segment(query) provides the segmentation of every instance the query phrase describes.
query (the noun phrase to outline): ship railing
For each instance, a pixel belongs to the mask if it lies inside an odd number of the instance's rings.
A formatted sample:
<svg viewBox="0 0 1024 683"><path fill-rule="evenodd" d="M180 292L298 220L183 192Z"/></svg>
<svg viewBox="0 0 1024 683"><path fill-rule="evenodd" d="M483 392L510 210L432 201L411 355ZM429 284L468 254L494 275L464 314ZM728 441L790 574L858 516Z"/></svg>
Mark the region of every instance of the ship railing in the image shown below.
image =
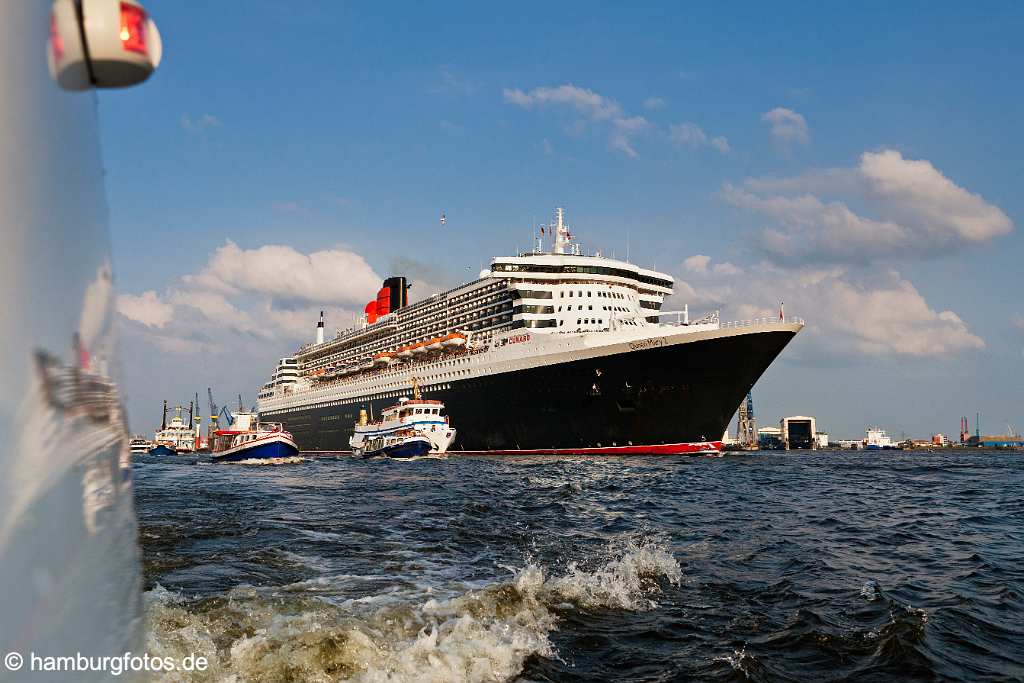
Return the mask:
<svg viewBox="0 0 1024 683"><path fill-rule="evenodd" d="M739 328L757 326L774 325L805 324L804 319L795 316L783 319L777 318L758 318L746 320L729 321L721 323L721 328Z"/></svg>

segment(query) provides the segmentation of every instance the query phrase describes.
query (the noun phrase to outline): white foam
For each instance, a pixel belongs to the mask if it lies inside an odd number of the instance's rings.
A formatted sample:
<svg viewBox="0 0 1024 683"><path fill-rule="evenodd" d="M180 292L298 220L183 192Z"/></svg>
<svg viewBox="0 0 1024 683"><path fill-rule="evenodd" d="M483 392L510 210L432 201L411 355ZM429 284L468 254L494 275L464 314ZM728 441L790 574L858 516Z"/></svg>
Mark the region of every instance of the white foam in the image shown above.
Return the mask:
<svg viewBox="0 0 1024 683"><path fill-rule="evenodd" d="M305 462L305 458L298 456L286 456L288 457L270 458L253 458L235 461L224 461L225 464L248 466L267 466L274 465L295 464Z"/></svg>
<svg viewBox="0 0 1024 683"><path fill-rule="evenodd" d="M448 598L372 606L385 595L369 596L359 606L350 601L337 605L310 593L316 582L302 582L303 591L241 587L231 590L224 598L194 603L159 586L145 595L150 626L149 649L154 655L179 657L192 651L207 656L214 665L203 676L177 680L296 680L316 682L344 679L369 682L436 681L504 681L517 676L529 655L557 656L548 636L558 623L551 608L571 606L648 610L656 605L649 595L657 591L657 577L676 584L682 579L679 565L663 547L653 542L627 542L609 547L607 561L588 572L572 563L562 575L547 577L545 569L532 563L514 573L510 580L497 582Z"/></svg>

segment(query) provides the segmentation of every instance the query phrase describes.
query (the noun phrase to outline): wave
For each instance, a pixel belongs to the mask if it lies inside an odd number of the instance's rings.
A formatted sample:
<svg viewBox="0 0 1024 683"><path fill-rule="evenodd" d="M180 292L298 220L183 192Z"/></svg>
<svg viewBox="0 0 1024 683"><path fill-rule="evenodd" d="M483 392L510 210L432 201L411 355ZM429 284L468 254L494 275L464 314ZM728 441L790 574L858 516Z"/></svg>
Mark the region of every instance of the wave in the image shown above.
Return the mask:
<svg viewBox="0 0 1024 683"><path fill-rule="evenodd" d="M300 456L287 456L276 458L253 458L235 461L230 461L224 464L248 466L264 466L290 464L304 463L306 459Z"/></svg>
<svg viewBox="0 0 1024 683"><path fill-rule="evenodd" d="M529 656L557 657L549 636L560 620L555 611L567 608L641 610L654 609L661 582L680 584L682 575L679 564L660 543L649 540L629 539L609 545L588 571L573 562L557 575L532 562L514 572L510 580L500 581L447 598L380 605L371 599L338 604L305 590L236 587L223 596L193 600L159 586L145 594L149 624L148 651L154 656L181 657L190 653L202 654L212 663L207 672L184 674L168 680L211 681L229 680L320 681L505 681L517 676Z"/></svg>

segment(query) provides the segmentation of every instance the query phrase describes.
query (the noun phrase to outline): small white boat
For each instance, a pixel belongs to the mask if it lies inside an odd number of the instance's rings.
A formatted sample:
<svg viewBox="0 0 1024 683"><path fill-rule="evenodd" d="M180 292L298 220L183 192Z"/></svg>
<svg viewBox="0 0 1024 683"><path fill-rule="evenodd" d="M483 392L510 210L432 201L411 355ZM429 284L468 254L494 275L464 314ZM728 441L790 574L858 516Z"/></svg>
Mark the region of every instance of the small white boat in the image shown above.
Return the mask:
<svg viewBox="0 0 1024 683"><path fill-rule="evenodd" d="M134 436L129 443L129 449L130 453L135 455L148 454L150 450L154 447L154 443L140 436Z"/></svg>

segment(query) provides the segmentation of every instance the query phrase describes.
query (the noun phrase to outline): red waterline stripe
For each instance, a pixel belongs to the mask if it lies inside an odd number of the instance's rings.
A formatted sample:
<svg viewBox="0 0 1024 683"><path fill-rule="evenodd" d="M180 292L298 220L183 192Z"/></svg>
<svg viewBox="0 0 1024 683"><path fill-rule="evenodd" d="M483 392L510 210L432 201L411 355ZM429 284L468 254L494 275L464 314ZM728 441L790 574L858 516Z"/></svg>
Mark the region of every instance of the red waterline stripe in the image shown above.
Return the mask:
<svg viewBox="0 0 1024 683"><path fill-rule="evenodd" d="M454 454L474 455L478 454L483 455L668 455L719 454L722 447L722 442L693 442L686 443L605 447L541 449L495 450L455 451L448 451Z"/></svg>

